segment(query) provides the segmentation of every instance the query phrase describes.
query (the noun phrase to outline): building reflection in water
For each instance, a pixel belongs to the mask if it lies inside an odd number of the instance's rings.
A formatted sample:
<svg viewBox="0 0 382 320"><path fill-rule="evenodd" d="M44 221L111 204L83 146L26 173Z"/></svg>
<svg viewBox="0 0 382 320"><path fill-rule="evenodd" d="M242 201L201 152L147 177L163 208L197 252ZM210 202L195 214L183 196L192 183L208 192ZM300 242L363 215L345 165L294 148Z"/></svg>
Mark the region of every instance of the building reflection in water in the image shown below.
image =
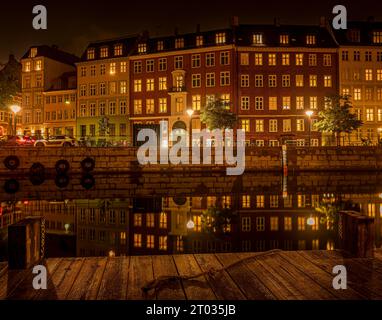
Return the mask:
<svg viewBox="0 0 382 320"><path fill-rule="evenodd" d="M59 201L23 201L1 204L0 224L1 246L0 257L5 255L6 230L7 226L27 216L41 216L45 218L47 248L46 253L47 257L62 256L106 256L220 252L261 251L278 248L288 250L332 249L336 247L335 231L332 226L322 222L322 215L314 209L321 205L323 200L329 201L339 198L343 201L350 200L359 205L361 212L375 218L376 234L376 247L381 247L382 194L376 194L307 194L297 193L289 195L285 194L238 194L232 195L155 198L102 199L88 200L82 199ZM227 208L235 214L235 218L225 225L223 232L208 232L204 230L203 213L210 207Z"/></svg>

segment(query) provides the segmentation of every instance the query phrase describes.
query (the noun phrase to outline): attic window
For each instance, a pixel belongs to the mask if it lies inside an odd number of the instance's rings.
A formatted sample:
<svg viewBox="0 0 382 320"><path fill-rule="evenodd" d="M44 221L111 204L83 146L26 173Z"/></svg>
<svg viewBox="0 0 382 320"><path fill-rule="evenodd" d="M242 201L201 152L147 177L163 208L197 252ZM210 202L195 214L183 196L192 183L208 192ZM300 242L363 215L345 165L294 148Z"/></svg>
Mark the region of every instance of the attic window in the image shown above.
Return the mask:
<svg viewBox="0 0 382 320"><path fill-rule="evenodd" d="M280 34L280 44L285 45L289 44L289 35L282 34L281 36Z"/></svg>
<svg viewBox="0 0 382 320"><path fill-rule="evenodd" d="M215 40L216 44L224 44L226 41L226 34L223 32L219 32L221 33L216 33Z"/></svg>
<svg viewBox="0 0 382 320"><path fill-rule="evenodd" d="M147 49L146 43L142 43L138 44L138 53L146 53Z"/></svg>
<svg viewBox="0 0 382 320"><path fill-rule="evenodd" d="M377 44L381 44L382 42L382 31L373 31L373 43Z"/></svg>
<svg viewBox="0 0 382 320"><path fill-rule="evenodd" d="M196 37L196 46L203 46L203 36L199 35L197 36Z"/></svg>
<svg viewBox="0 0 382 320"><path fill-rule="evenodd" d="M316 36L314 35L307 35L306 38L306 44L309 45L315 45L316 43Z"/></svg>
<svg viewBox="0 0 382 320"><path fill-rule="evenodd" d="M253 34L252 44L253 43L255 45L262 45L263 43L263 34L261 33L257 33Z"/></svg>
<svg viewBox="0 0 382 320"><path fill-rule="evenodd" d="M179 38L175 40L175 47L176 49L183 48L184 48L184 40L183 38Z"/></svg>
<svg viewBox="0 0 382 320"><path fill-rule="evenodd" d="M358 42L356 43L360 42L360 30L358 29L351 29L353 30L349 30L349 40L352 42Z"/></svg>
<svg viewBox="0 0 382 320"><path fill-rule="evenodd" d="M160 51L164 50L164 45L163 41L158 41L157 44L157 50Z"/></svg>
<svg viewBox="0 0 382 320"><path fill-rule="evenodd" d="M30 57L32 58L36 57L37 53L37 48L31 48L30 53Z"/></svg>
<svg viewBox="0 0 382 320"><path fill-rule="evenodd" d="M121 56L122 54L122 44L116 44L114 47L114 55L117 56Z"/></svg>
<svg viewBox="0 0 382 320"><path fill-rule="evenodd" d="M94 48L89 48L87 51L87 59L90 60L95 58L95 52Z"/></svg>
<svg viewBox="0 0 382 320"><path fill-rule="evenodd" d="M100 52L100 57L103 58L107 58L109 54L109 52L108 47L101 47Z"/></svg>

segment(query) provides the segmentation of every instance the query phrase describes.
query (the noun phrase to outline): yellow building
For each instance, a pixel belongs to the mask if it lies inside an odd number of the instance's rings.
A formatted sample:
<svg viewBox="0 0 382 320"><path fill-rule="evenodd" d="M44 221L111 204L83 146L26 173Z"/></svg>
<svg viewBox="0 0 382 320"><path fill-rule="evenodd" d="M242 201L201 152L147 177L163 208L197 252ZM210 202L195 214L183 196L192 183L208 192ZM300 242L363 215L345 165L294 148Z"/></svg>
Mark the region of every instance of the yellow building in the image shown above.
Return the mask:
<svg viewBox="0 0 382 320"><path fill-rule="evenodd" d="M375 144L381 134L382 126L382 27L382 23L369 21L367 22L349 22L347 30L335 31L337 40L339 44L339 63L340 93L346 95L350 95L354 111L363 122L363 126L355 132L350 137L344 137L344 143L357 145L363 142Z"/></svg>
<svg viewBox="0 0 382 320"><path fill-rule="evenodd" d="M39 136L45 134L44 121L44 109L43 92L49 89L56 78L67 72L71 72L75 71L75 67L74 63L79 59L75 56L60 50L56 47L43 45L30 48L21 59L22 67L22 106L23 129L24 133Z"/></svg>

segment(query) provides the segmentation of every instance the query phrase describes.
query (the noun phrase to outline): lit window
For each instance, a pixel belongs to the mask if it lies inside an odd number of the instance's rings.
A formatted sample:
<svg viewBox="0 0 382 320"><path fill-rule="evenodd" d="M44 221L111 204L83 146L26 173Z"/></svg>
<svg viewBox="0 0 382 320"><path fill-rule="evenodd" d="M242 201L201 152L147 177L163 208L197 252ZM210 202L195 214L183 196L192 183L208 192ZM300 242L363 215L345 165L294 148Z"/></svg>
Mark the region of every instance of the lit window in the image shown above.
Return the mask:
<svg viewBox="0 0 382 320"><path fill-rule="evenodd" d="M38 71L42 70L42 61L40 60L36 60L35 63L35 70Z"/></svg>
<svg viewBox="0 0 382 320"><path fill-rule="evenodd" d="M291 98L288 96L283 96L282 99L282 106L283 110L290 110L291 106Z"/></svg>
<svg viewBox="0 0 382 320"><path fill-rule="evenodd" d="M368 81L372 81L373 79L373 70L371 69L365 69L365 80Z"/></svg>
<svg viewBox="0 0 382 320"><path fill-rule="evenodd" d="M163 113L167 112L167 98L159 98L159 112Z"/></svg>
<svg viewBox="0 0 382 320"><path fill-rule="evenodd" d="M141 92L142 90L142 80L138 79L136 80L134 80L134 92Z"/></svg>
<svg viewBox="0 0 382 320"><path fill-rule="evenodd" d="M93 48L89 48L87 51L87 59L90 60L95 58L95 49Z"/></svg>
<svg viewBox="0 0 382 320"><path fill-rule="evenodd" d="M241 109L244 110L249 110L250 98L249 96L242 96L241 99Z"/></svg>
<svg viewBox="0 0 382 320"><path fill-rule="evenodd" d="M362 96L361 92L361 88L354 88L354 92L353 96L354 100L361 100L361 96Z"/></svg>
<svg viewBox="0 0 382 320"><path fill-rule="evenodd" d="M242 208L250 208L251 203L250 202L250 195L242 195Z"/></svg>
<svg viewBox="0 0 382 320"><path fill-rule="evenodd" d="M271 66L276 66L276 54L271 53L273 54L268 54L268 65Z"/></svg>
<svg viewBox="0 0 382 320"><path fill-rule="evenodd" d="M250 121L247 119L242 119L241 122L241 129L245 131L246 132L250 132Z"/></svg>
<svg viewBox="0 0 382 320"><path fill-rule="evenodd" d="M269 97L269 110L277 110L277 98L276 96L273 96Z"/></svg>
<svg viewBox="0 0 382 320"><path fill-rule="evenodd" d="M306 44L309 45L315 45L316 43L316 36L314 35L307 35L306 38Z"/></svg>
<svg viewBox="0 0 382 320"><path fill-rule="evenodd" d="M138 99L136 100L134 100L134 114L141 114L142 112L142 100Z"/></svg>
<svg viewBox="0 0 382 320"><path fill-rule="evenodd" d="M263 54L261 53L255 53L255 65L263 65Z"/></svg>
<svg viewBox="0 0 382 320"><path fill-rule="evenodd" d="M373 34L373 43L377 44L381 44L382 42L382 31L374 31Z"/></svg>
<svg viewBox="0 0 382 320"><path fill-rule="evenodd" d="M155 112L154 99L146 99L146 112L147 114L151 114Z"/></svg>
<svg viewBox="0 0 382 320"><path fill-rule="evenodd" d="M110 74L115 74L116 72L116 63L112 62L114 63L110 63L110 69L109 70Z"/></svg>
<svg viewBox="0 0 382 320"><path fill-rule="evenodd" d="M167 77L159 77L159 90L167 90Z"/></svg>
<svg viewBox="0 0 382 320"><path fill-rule="evenodd" d="M161 228L165 228L163 229L167 228L167 213L163 212L161 214L160 212L159 221L159 227Z"/></svg>
<svg viewBox="0 0 382 320"><path fill-rule="evenodd" d="M117 56L121 56L122 54L122 44L116 44L114 47L114 55Z"/></svg>
<svg viewBox="0 0 382 320"><path fill-rule="evenodd" d="M310 96L309 99L309 105L310 109L317 109L317 96Z"/></svg>
<svg viewBox="0 0 382 320"><path fill-rule="evenodd" d="M370 108L367 108L366 111L366 121L371 122L369 121L374 121L374 109Z"/></svg>
<svg viewBox="0 0 382 320"><path fill-rule="evenodd" d="M288 54L282 54L282 65L286 66L290 64L290 55Z"/></svg>
<svg viewBox="0 0 382 320"><path fill-rule="evenodd" d="M289 35L280 35L279 42L284 45L289 44Z"/></svg>
<svg viewBox="0 0 382 320"><path fill-rule="evenodd" d="M196 46L203 46L203 36L199 35L197 36L196 37Z"/></svg>
<svg viewBox="0 0 382 320"><path fill-rule="evenodd" d="M291 132L291 119L283 119L283 132Z"/></svg>
<svg viewBox="0 0 382 320"><path fill-rule="evenodd" d="M297 219L298 225L297 223L298 229L299 231L303 231L306 230L306 218L304 217L298 217L298 221Z"/></svg>
<svg viewBox="0 0 382 320"><path fill-rule="evenodd" d="M304 85L304 75L300 74L299 74L297 75L296 76L296 87L303 87Z"/></svg>
<svg viewBox="0 0 382 320"><path fill-rule="evenodd" d="M249 54L247 53L241 53L240 56L240 64L243 65L249 65Z"/></svg>
<svg viewBox="0 0 382 320"><path fill-rule="evenodd" d="M152 78L150 79L146 79L146 91L154 91L154 79Z"/></svg>
<svg viewBox="0 0 382 320"><path fill-rule="evenodd" d="M263 43L263 34L261 33L257 33L253 34L253 44L256 45L262 45Z"/></svg>
<svg viewBox="0 0 382 320"><path fill-rule="evenodd" d="M216 34L215 39L216 44L224 44L226 41L226 36L224 32L220 32Z"/></svg>
<svg viewBox="0 0 382 320"><path fill-rule="evenodd" d="M255 121L256 129L255 127L256 131L257 132L264 132L264 120L262 119L258 120Z"/></svg>
<svg viewBox="0 0 382 320"><path fill-rule="evenodd" d="M140 234L134 234L134 247L139 248L143 247L142 246L142 235Z"/></svg>
<svg viewBox="0 0 382 320"><path fill-rule="evenodd" d="M297 54L296 55L296 66L302 66L303 64L303 54L301 53Z"/></svg>
<svg viewBox="0 0 382 320"><path fill-rule="evenodd" d="M147 47L146 43L141 43L139 44L138 45L138 53L142 53L140 54L146 53L147 49Z"/></svg>
<svg viewBox="0 0 382 320"><path fill-rule="evenodd" d="M146 247L149 249L153 249L155 244L154 241L154 235L147 235L146 242Z"/></svg>
<svg viewBox="0 0 382 320"><path fill-rule="evenodd" d="M200 110L201 108L201 96L199 95L193 95L192 98L192 109L195 110Z"/></svg>
<svg viewBox="0 0 382 320"><path fill-rule="evenodd" d="M309 83L310 87L317 87L317 75L310 75L309 78Z"/></svg>
<svg viewBox="0 0 382 320"><path fill-rule="evenodd" d="M146 227L153 227L155 226L154 213L147 213L146 216Z"/></svg>
<svg viewBox="0 0 382 320"><path fill-rule="evenodd" d="M292 217L284 217L284 230L287 231L291 231L292 229Z"/></svg>
<svg viewBox="0 0 382 320"><path fill-rule="evenodd" d="M177 38L175 41L175 48L177 49L184 48L184 39L182 38Z"/></svg>
<svg viewBox="0 0 382 320"><path fill-rule="evenodd" d="M264 195L257 195L256 198L256 208L264 208L265 206L265 199Z"/></svg>
<svg viewBox="0 0 382 320"><path fill-rule="evenodd" d="M108 57L108 47L101 47L100 52L100 56L101 58L105 58Z"/></svg>
<svg viewBox="0 0 382 320"><path fill-rule="evenodd" d="M273 231L278 231L279 229L279 218L277 217L270 217L270 230Z"/></svg>
<svg viewBox="0 0 382 320"><path fill-rule="evenodd" d="M159 236L159 250L167 250L167 236Z"/></svg>
<svg viewBox="0 0 382 320"><path fill-rule="evenodd" d="M305 128L304 123L304 119L297 119L296 122L296 130L299 131L303 131L305 130L304 126Z"/></svg>
<svg viewBox="0 0 382 320"><path fill-rule="evenodd" d="M157 44L157 49L158 51L162 51L164 49L164 45L163 41L158 41Z"/></svg>

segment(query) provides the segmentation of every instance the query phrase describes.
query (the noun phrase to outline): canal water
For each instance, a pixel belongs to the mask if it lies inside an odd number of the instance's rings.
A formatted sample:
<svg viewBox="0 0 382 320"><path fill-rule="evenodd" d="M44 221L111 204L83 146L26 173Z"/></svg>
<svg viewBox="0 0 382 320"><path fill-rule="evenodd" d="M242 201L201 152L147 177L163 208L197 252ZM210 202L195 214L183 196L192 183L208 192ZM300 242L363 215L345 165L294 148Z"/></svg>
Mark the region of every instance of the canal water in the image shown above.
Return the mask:
<svg viewBox="0 0 382 320"><path fill-rule="evenodd" d="M10 195L3 193L0 197L0 260L7 260L7 227L28 216L42 217L45 231L45 257L104 256L222 252L264 251L277 248L285 250L331 250L337 247L337 231L338 211L344 209L359 211L363 214L375 218L375 247L381 247L382 191L381 176L373 172L313 172L301 174L293 174L287 177L274 173L244 174L241 183L233 182L233 188L207 187L189 192L184 188L174 187L170 182L157 190L151 190L151 196L138 193L138 188L133 196L123 185L116 186L113 197L104 190L97 189L97 181L114 178L106 176L95 176L95 185L91 189L74 194L63 189L58 192L36 192L36 186L24 183L20 191ZM195 180L207 181L205 174Z"/></svg>

